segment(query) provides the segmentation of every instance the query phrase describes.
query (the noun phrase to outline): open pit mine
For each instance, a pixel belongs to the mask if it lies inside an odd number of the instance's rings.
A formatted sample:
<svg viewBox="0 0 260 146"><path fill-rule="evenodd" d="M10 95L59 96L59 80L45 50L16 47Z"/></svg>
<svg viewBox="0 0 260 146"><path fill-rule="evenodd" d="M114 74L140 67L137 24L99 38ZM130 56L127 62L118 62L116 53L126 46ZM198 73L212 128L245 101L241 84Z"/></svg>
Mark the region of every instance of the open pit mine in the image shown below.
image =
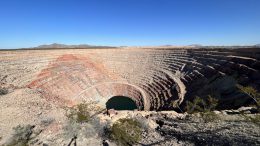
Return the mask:
<svg viewBox="0 0 260 146"><path fill-rule="evenodd" d="M260 87L260 48L242 47L236 48L214 47L186 47L178 48L174 47L142 48L134 48L127 47L123 48L98 48L78 49L74 48L54 49L36 49L4 50L0 51L0 86L2 90L5 89L7 93L0 96L0 144L9 143L13 132L12 128L18 125L30 124L38 126L41 132L37 141L32 138L30 145L67 145L74 140L72 135L65 137L60 136L60 131L64 131L64 127L66 119L66 109L73 107L81 103L93 103L96 105L91 109L97 111L110 109L121 110L129 114L146 114L151 113L154 115L161 113L174 113L175 117L185 112L185 108L187 101L193 101L195 97L205 98L210 95L217 99L219 103L215 110L235 110L243 106L246 107L252 105L254 101L245 94L241 93L237 87L237 85L253 87L259 91ZM77 140L78 145L102 145L102 138L93 136L90 140ZM259 126L252 126L256 131L251 132L256 135L244 139L249 144L255 145L259 144ZM192 145L192 139L181 139L184 143L168 143L164 141L161 145ZM42 125L43 121L49 120L52 119L49 125ZM149 140L142 143L149 144ZM202 144L211 144L204 141ZM120 110L117 115L120 115ZM169 136L170 134L164 131Z"/></svg>

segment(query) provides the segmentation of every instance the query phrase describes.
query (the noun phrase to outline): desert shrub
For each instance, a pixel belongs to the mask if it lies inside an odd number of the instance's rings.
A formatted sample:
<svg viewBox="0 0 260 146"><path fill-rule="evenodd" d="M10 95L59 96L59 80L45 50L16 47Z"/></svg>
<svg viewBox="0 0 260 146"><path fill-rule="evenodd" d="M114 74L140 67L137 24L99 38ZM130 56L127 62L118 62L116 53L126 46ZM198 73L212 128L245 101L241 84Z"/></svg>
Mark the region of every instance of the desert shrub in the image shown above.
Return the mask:
<svg viewBox="0 0 260 146"><path fill-rule="evenodd" d="M237 85L237 87L240 91L241 92L245 94L252 99L253 99L257 107L258 111L260 111L260 93L254 88L250 86L245 86Z"/></svg>
<svg viewBox="0 0 260 146"><path fill-rule="evenodd" d="M200 106L204 106L204 104L205 104L203 99L197 96L193 101L188 101L187 100L185 109L188 113L192 114L190 113L198 112L202 112L203 110L204 109Z"/></svg>
<svg viewBox="0 0 260 146"><path fill-rule="evenodd" d="M88 122L90 119L90 115L88 111L88 105L83 103L82 103L78 105L77 108L78 109L77 116L77 122Z"/></svg>
<svg viewBox="0 0 260 146"><path fill-rule="evenodd" d="M67 111L67 114L66 114L69 119L75 121L79 123L88 122L90 121L89 104L83 103L78 104L77 106L72 108Z"/></svg>
<svg viewBox="0 0 260 146"><path fill-rule="evenodd" d="M209 111L211 111L215 110L218 104L218 100L215 98L214 98L210 95L208 95L208 97L206 101L206 108L205 109Z"/></svg>
<svg viewBox="0 0 260 146"><path fill-rule="evenodd" d="M30 145L28 143L30 139L31 141L31 136L33 132L33 128L36 126L28 125L23 126L19 125L18 126L13 128L14 132L14 133L10 140L6 145L7 146L26 146Z"/></svg>
<svg viewBox="0 0 260 146"><path fill-rule="evenodd" d="M189 113L203 112L207 112L215 110L215 109L218 104L218 100L214 98L210 95L208 95L205 101L204 99L203 99L197 96L191 103L191 101L187 101L186 104L185 110Z"/></svg>
<svg viewBox="0 0 260 146"><path fill-rule="evenodd" d="M132 119L128 119L124 118L126 119L121 119L114 123L112 127L107 130L107 135L108 133L109 138L116 142L119 145L124 145L122 146L128 145L132 145L136 143L141 139L141 135L142 131L141 124L137 121Z"/></svg>
<svg viewBox="0 0 260 146"><path fill-rule="evenodd" d="M185 109L189 114L195 113L199 112L203 121L206 122L213 122L219 119L219 116L215 113L212 111L215 110L218 104L218 100L214 98L210 95L209 94L205 100L197 96L191 103L191 101L187 101Z"/></svg>
<svg viewBox="0 0 260 146"><path fill-rule="evenodd" d="M87 102L89 103L83 102L71 108L64 109L66 110L66 115L69 120L64 124L63 129L63 135L66 139L70 139L74 137L78 137L80 139L84 138L85 139L96 137L96 135L101 134L103 134L103 128L97 126L101 126L97 120L95 116L97 113L94 112L98 110L98 109L94 103L92 102L93 103ZM90 140L90 142L94 142L92 141ZM88 145L90 144L85 144Z"/></svg>
<svg viewBox="0 0 260 146"><path fill-rule="evenodd" d="M4 88L0 88L0 95L6 95L8 93L8 89Z"/></svg>

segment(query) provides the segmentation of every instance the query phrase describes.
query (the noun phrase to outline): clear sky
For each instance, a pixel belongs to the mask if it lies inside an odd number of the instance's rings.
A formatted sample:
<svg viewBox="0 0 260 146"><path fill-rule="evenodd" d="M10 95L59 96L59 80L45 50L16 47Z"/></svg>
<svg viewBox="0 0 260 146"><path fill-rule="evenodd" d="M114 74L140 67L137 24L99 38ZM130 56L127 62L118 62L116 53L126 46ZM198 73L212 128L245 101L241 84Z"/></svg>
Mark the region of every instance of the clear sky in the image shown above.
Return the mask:
<svg viewBox="0 0 260 146"><path fill-rule="evenodd" d="M260 43L260 0L0 0L0 48L10 48L31 47L43 44L55 43L74 44L111 45L121 46L122 45L183 45L197 44L208 45L251 45Z"/></svg>

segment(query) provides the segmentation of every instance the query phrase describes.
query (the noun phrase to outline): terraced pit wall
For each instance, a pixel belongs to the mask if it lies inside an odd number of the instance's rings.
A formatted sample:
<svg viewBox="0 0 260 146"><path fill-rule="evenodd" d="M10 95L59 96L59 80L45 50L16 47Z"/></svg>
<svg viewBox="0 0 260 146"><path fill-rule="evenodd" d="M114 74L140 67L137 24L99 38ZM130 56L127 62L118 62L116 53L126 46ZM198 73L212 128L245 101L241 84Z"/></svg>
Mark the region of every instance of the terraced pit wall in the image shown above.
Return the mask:
<svg viewBox="0 0 260 146"><path fill-rule="evenodd" d="M0 86L14 90L18 88L31 88L41 93L42 97L61 106L72 106L81 102L96 102L101 108L105 108L106 103L111 97L118 96L125 96L131 98L136 104L139 110L171 110L183 105L186 100L190 100L196 96L202 97L211 94L220 99L222 107L229 108L238 107L249 102L249 99L235 89L235 84L248 85L252 86L259 90L260 80L260 48L244 48L236 49L214 48L126 48L119 48L113 49L64 49L0 51ZM235 99L239 99L238 103Z"/></svg>

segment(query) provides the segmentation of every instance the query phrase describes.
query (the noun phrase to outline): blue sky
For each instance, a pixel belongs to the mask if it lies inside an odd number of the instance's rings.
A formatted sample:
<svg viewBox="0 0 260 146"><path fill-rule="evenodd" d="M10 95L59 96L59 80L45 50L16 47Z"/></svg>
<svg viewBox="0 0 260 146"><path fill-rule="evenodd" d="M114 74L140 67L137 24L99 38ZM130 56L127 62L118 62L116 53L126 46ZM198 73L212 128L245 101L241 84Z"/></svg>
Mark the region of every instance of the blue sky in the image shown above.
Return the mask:
<svg viewBox="0 0 260 146"><path fill-rule="evenodd" d="M0 48L10 48L31 47L43 44L55 43L74 44L113 45L119 46L122 45L180 45L201 44L206 45L248 45L260 43L260 0L0 0Z"/></svg>

